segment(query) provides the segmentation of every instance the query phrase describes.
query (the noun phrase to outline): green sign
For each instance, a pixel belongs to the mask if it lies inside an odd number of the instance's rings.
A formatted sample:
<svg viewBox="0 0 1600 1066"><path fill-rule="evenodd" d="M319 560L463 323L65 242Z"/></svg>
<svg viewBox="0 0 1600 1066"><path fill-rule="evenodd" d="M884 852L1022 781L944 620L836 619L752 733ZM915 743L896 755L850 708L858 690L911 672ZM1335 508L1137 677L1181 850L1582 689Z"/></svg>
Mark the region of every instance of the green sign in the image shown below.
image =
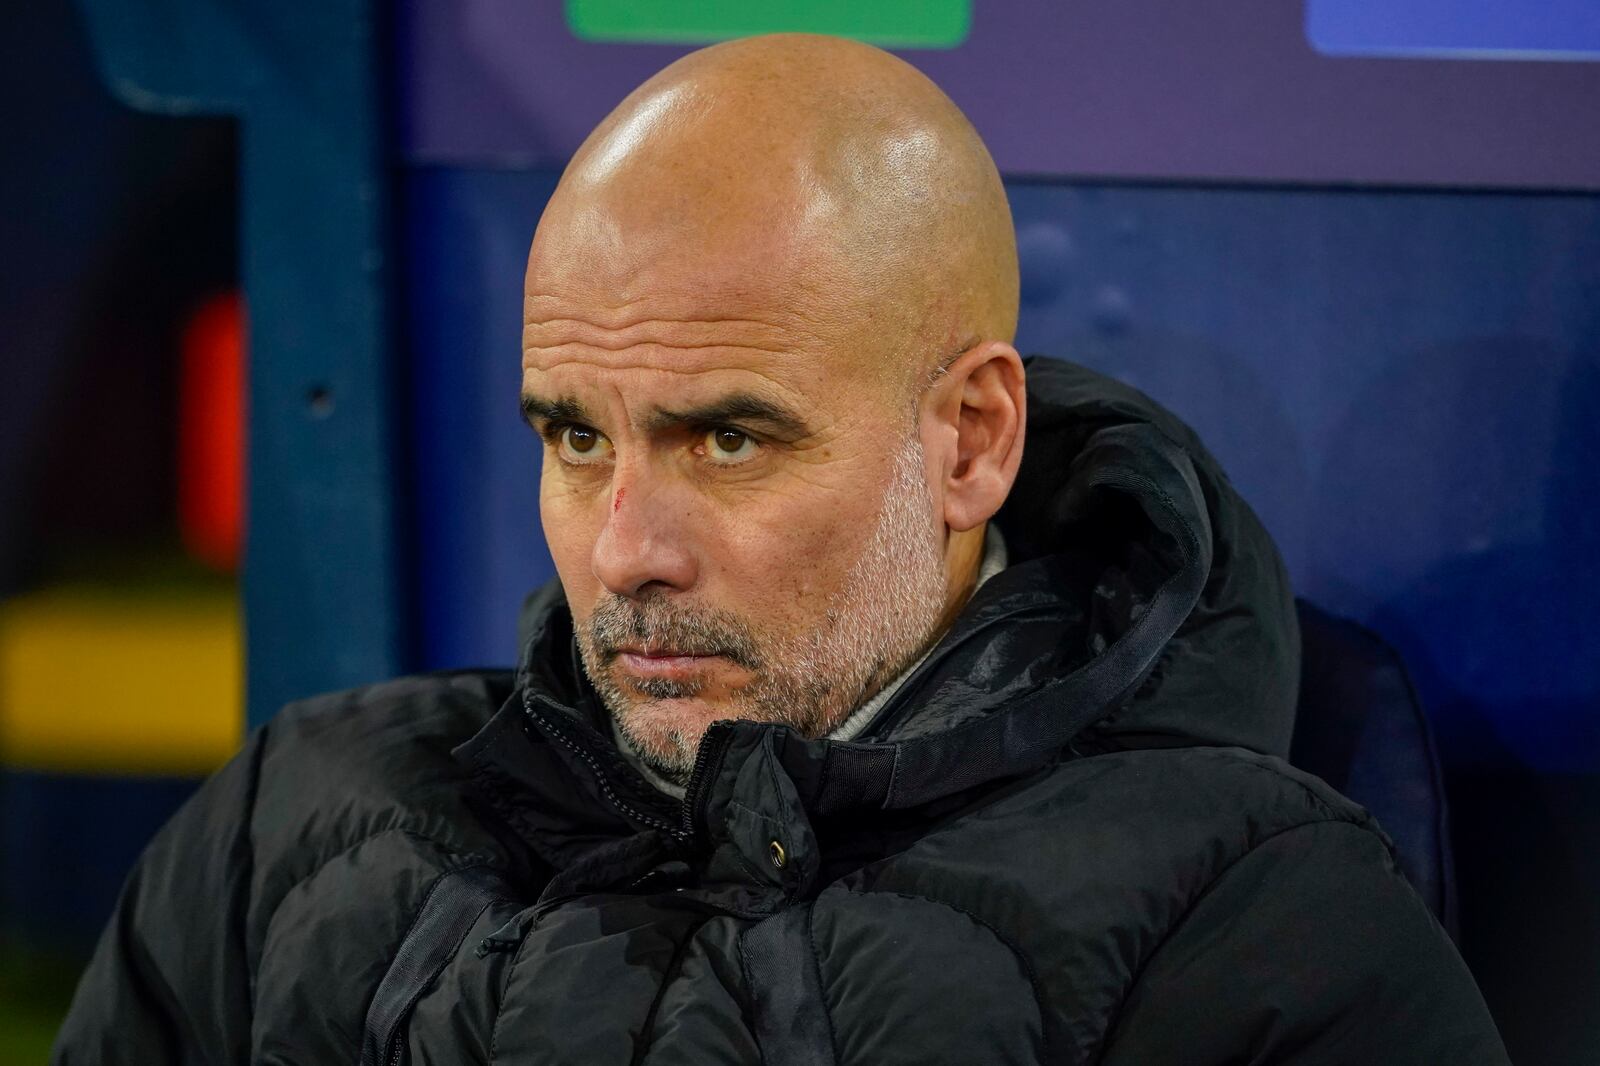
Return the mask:
<svg viewBox="0 0 1600 1066"><path fill-rule="evenodd" d="M698 44L772 32L805 32L849 37L885 47L954 49L965 41L970 29L972 0L565 0L565 17L572 34L585 41L608 42Z"/></svg>

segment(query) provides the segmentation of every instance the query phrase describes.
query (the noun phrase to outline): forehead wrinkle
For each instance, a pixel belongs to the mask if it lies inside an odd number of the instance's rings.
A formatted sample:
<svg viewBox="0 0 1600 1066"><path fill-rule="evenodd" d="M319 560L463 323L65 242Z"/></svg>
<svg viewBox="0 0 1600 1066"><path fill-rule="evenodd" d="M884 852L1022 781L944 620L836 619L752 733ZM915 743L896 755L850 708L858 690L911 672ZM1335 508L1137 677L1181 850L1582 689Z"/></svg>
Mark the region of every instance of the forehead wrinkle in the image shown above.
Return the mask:
<svg viewBox="0 0 1600 1066"><path fill-rule="evenodd" d="M554 344L538 345L524 344L524 352L541 351L553 351L575 346L606 351L619 352L639 348L653 348L674 351L705 351L723 349L757 351L769 354L790 354L792 350L788 348L770 347L752 344L677 344L658 340L642 341L622 341L614 346L590 340L570 340Z"/></svg>
<svg viewBox="0 0 1600 1066"><path fill-rule="evenodd" d="M840 360L806 350L748 348L732 345L685 346L680 348L651 344L612 349L571 342L557 346L527 345L521 359L523 373L551 374L571 381L569 374L575 367L608 374L636 372L665 374L688 380L704 374L723 373L750 378L762 384L762 391L771 390L791 409L804 411L814 407L851 406L851 398L877 395L872 360Z"/></svg>
<svg viewBox="0 0 1600 1066"><path fill-rule="evenodd" d="M605 370L638 370L659 371L675 374L697 374L721 370L755 372L753 368L722 363L696 366L673 365L669 362L659 362L644 358L634 361L623 361L604 358L588 358L575 354L549 362L541 360L536 353L557 353L569 351L593 353L601 352L619 355L624 353L656 350L666 352L737 352L758 353L757 358L774 355L789 356L796 354L791 349L759 348L743 345L671 345L654 342L637 343L614 348L573 341L555 345L524 345L522 363L525 370L551 370L568 365L577 364Z"/></svg>
<svg viewBox="0 0 1600 1066"><path fill-rule="evenodd" d="M613 324L600 324L588 319L555 317L540 319L526 317L523 325L531 327L550 327L562 325L572 325L580 327L596 327L618 332L647 325L699 325L703 324L720 325L751 325L768 328L780 328L762 320L724 317L643 318L628 322Z"/></svg>
<svg viewBox="0 0 1600 1066"><path fill-rule="evenodd" d="M725 314L702 314L687 306L682 312L664 314L666 300L650 300L655 306L642 314L634 309L643 299L618 307L572 306L572 302L542 297L538 302L557 304L541 316L532 297L525 299L523 330L525 342L536 334L550 333L561 339L584 340L595 337L597 346L614 347L606 338L615 334L620 342L658 340L670 346L682 346L682 338L706 338L719 343L730 339L728 334L745 335L759 343L745 346L773 349L785 344L818 343L822 339L810 321L800 314L777 312L767 318Z"/></svg>
<svg viewBox="0 0 1600 1066"><path fill-rule="evenodd" d="M755 379L755 385L735 385L727 388L707 387L706 392L718 398L737 391L771 395L782 406L795 410L805 410L809 400L802 391L754 368L725 366L687 367L640 364L622 365L599 365L592 361L573 358L545 366L524 366L524 371L543 378L564 377L568 375L552 373L566 367L578 366L610 373L642 372L667 374L679 378L691 378L714 373ZM622 387L616 382L588 382L590 387L611 389L621 395ZM672 403L682 405L696 402L681 393L673 393ZM562 395L573 395L576 391L570 382L558 390ZM648 401L659 408L660 403Z"/></svg>

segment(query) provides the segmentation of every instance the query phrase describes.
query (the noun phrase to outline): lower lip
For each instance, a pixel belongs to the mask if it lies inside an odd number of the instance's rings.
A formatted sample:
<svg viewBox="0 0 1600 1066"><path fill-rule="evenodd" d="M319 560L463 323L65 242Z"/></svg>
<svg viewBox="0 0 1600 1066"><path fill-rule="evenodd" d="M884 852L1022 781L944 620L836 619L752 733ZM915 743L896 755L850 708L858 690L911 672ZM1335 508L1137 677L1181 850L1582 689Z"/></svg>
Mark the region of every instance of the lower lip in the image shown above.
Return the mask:
<svg viewBox="0 0 1600 1066"><path fill-rule="evenodd" d="M692 673L720 657L711 655L691 655L651 656L622 651L617 657L625 669L636 675L665 678L679 678Z"/></svg>

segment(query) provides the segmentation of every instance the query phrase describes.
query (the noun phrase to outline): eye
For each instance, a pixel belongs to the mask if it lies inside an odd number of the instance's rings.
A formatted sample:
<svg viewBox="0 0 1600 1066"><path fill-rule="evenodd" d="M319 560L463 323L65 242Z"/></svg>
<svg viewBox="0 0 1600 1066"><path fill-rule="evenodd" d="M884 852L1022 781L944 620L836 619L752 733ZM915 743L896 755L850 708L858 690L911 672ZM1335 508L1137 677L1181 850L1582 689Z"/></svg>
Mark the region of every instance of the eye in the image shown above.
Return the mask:
<svg viewBox="0 0 1600 1066"><path fill-rule="evenodd" d="M558 451L562 460L575 465L585 465L603 461L611 452L611 444L603 434L591 427L574 424L570 424L558 428L555 434Z"/></svg>
<svg viewBox="0 0 1600 1066"><path fill-rule="evenodd" d="M757 450L758 446L755 440L747 434L739 430L726 427L720 427L708 431L705 436L705 454L712 462L726 464L735 464L751 458Z"/></svg>

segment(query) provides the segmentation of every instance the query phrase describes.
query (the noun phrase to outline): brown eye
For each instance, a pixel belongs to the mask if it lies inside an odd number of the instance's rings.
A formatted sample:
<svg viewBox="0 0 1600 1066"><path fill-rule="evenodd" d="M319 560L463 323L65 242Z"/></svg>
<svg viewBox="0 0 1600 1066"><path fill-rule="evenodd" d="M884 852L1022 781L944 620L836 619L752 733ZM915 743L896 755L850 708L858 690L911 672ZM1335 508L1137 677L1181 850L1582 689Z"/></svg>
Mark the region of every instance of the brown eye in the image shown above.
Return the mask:
<svg viewBox="0 0 1600 1066"><path fill-rule="evenodd" d="M757 445L749 435L739 430L724 427L711 430L706 434L706 455L711 461L724 464L741 462L749 458L755 453Z"/></svg>
<svg viewBox="0 0 1600 1066"><path fill-rule="evenodd" d="M557 436L558 449L563 459L570 463L590 463L603 460L609 451L609 442L602 433L590 427L579 425L570 425L561 428Z"/></svg>

